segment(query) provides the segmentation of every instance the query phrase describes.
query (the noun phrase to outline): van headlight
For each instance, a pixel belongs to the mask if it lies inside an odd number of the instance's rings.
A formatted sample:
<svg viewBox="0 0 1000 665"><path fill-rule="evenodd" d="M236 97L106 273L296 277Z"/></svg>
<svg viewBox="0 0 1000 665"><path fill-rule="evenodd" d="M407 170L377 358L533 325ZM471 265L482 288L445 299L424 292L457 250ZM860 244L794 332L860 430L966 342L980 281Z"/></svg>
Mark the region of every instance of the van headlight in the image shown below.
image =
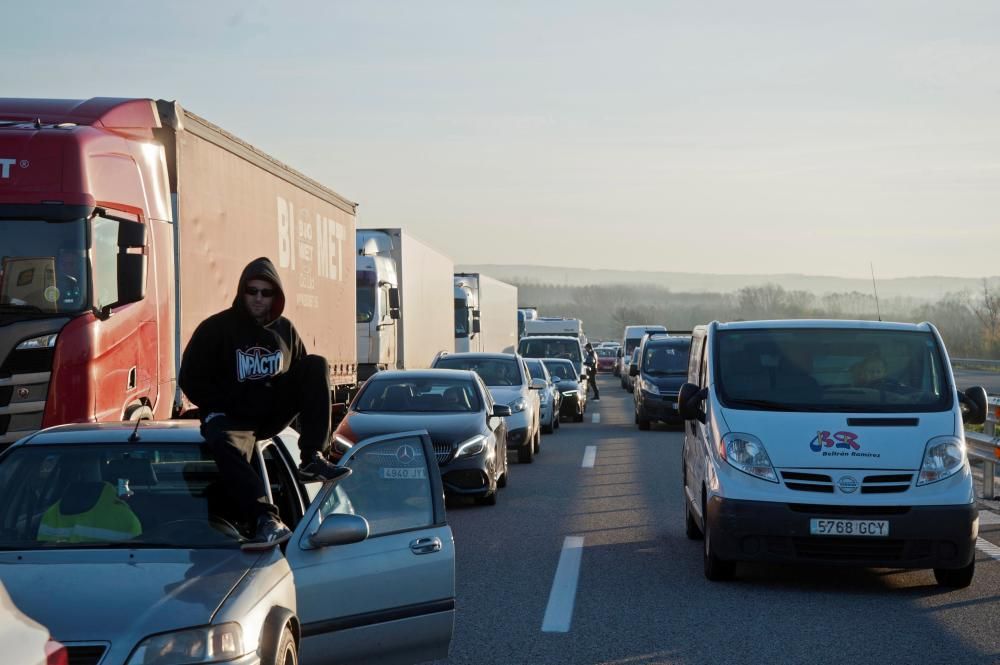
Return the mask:
<svg viewBox="0 0 1000 665"><path fill-rule="evenodd" d="M237 623L228 623L216 626L210 626L155 635L147 638L136 648L128 662L129 665L190 665L231 660L244 654L241 626Z"/></svg>
<svg viewBox="0 0 1000 665"><path fill-rule="evenodd" d="M657 386L653 383L643 378L640 382L640 389L643 391L653 395L660 395L660 392Z"/></svg>
<svg viewBox="0 0 1000 665"><path fill-rule="evenodd" d="M526 399L523 396L510 403L509 405L511 409L512 413L518 413L524 411L527 407L528 404Z"/></svg>
<svg viewBox="0 0 1000 665"><path fill-rule="evenodd" d="M778 479L772 464L761 441L756 437L748 434L738 433L730 433L723 436L719 450L720 456L736 469L753 476L767 481L777 483Z"/></svg>
<svg viewBox="0 0 1000 665"><path fill-rule="evenodd" d="M966 449L964 441L960 438L953 436L943 436L933 438L927 443L920 471L916 485L918 486L930 484L947 478L953 475L963 468L966 460Z"/></svg>

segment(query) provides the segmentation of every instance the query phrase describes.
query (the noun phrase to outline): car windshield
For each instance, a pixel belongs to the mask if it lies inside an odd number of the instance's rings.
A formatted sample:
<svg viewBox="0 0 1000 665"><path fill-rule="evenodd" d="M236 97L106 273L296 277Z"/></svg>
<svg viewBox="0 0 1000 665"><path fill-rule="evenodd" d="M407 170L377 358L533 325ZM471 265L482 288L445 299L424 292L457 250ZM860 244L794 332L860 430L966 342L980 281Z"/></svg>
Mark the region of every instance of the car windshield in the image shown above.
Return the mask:
<svg viewBox="0 0 1000 665"><path fill-rule="evenodd" d="M365 387L357 399L354 410L360 412L475 412L481 410L480 400L473 382L467 379L446 379L442 378L426 379L381 379L373 378Z"/></svg>
<svg viewBox="0 0 1000 665"><path fill-rule="evenodd" d="M208 451L199 445L125 444L50 445L24 446L14 449L0 461L0 549L46 549L92 547L139 547L194 548L238 546L243 537L238 529L245 527Z"/></svg>
<svg viewBox="0 0 1000 665"><path fill-rule="evenodd" d="M606 358L612 358L616 357L616 353L615 349L610 348L606 347L598 348L597 347L596 351L599 357Z"/></svg>
<svg viewBox="0 0 1000 665"><path fill-rule="evenodd" d="M557 377L561 380L576 380L577 377L575 369L572 363L561 361L553 361L545 360L544 363L549 372L553 377Z"/></svg>
<svg viewBox="0 0 1000 665"><path fill-rule="evenodd" d="M689 344L647 344L642 363L644 373L654 375L687 375Z"/></svg>
<svg viewBox="0 0 1000 665"><path fill-rule="evenodd" d="M4 219L0 222L0 314L19 311L41 314L75 313L90 308L86 225L86 220L59 221Z"/></svg>
<svg viewBox="0 0 1000 665"><path fill-rule="evenodd" d="M941 353L935 338L930 332L911 331L842 329L781 329L775 330L721 330L716 337L716 385L724 405L733 408L800 411L879 412L910 412L941 411L951 408L952 404Z"/></svg>
<svg viewBox="0 0 1000 665"><path fill-rule="evenodd" d="M563 358L578 364L582 362L582 357L579 343L575 338L557 339L537 339L525 338L520 341L519 352L523 357L540 358Z"/></svg>
<svg viewBox="0 0 1000 665"><path fill-rule="evenodd" d="M509 386L522 385L522 379L515 358L500 358L464 357L459 355L439 358L435 363L435 368L446 369L467 370L476 372L487 386Z"/></svg>

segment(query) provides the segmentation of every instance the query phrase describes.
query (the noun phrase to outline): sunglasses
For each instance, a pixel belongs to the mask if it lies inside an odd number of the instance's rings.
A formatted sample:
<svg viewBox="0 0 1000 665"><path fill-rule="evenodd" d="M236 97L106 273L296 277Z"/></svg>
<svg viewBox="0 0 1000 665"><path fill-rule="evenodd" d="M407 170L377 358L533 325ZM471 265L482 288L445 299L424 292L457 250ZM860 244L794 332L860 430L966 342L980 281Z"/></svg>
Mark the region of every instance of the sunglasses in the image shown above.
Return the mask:
<svg viewBox="0 0 1000 665"><path fill-rule="evenodd" d="M255 296L259 293L262 297L269 298L273 296L276 290L272 288L258 288L249 286L244 289L244 294L251 296Z"/></svg>

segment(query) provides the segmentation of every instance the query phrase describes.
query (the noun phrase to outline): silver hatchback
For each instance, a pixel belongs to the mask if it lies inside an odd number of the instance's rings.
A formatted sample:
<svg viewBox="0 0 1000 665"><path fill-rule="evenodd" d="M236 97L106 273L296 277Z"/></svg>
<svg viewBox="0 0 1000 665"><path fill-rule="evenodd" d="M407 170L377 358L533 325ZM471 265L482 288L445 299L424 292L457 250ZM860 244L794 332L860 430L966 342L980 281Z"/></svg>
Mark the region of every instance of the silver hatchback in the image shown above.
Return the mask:
<svg viewBox="0 0 1000 665"><path fill-rule="evenodd" d="M270 498L294 533L284 550L244 551L247 528L234 506L194 421L142 424L134 437L128 424L78 425L47 429L21 441L0 456L0 579L16 605L66 647L73 664L150 665L225 661L235 663L335 663L410 663L446 657L454 621L454 544L445 516L440 478L429 436L419 431L368 439L354 446L341 462L354 472L337 483L301 485L294 476L298 437L292 431L258 444L253 462L266 481Z"/></svg>

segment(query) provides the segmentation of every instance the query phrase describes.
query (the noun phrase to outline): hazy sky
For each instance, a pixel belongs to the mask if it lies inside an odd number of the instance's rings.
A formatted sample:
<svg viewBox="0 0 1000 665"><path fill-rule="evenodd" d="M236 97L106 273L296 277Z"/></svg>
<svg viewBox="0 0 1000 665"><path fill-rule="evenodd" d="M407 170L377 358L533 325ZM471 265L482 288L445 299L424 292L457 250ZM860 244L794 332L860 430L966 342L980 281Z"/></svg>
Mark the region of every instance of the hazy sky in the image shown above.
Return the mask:
<svg viewBox="0 0 1000 665"><path fill-rule="evenodd" d="M1000 3L995 0L644 2L474 2L103 2L43 4L0 0L6 7L0 27L0 96L30 97L149 96L178 102L361 204L358 221L365 226L402 226L464 263L524 263L583 267L733 273L793 272L866 277L871 261L880 277L936 274L973 277L1000 273Z"/></svg>

